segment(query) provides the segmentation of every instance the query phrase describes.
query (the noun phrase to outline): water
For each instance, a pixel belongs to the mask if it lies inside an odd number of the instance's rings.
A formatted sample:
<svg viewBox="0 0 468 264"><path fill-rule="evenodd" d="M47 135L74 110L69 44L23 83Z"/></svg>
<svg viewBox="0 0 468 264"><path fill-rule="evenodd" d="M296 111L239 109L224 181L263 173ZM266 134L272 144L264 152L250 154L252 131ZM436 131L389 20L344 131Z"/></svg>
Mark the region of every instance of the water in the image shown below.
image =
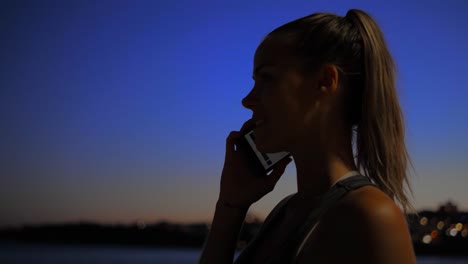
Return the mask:
<svg viewBox="0 0 468 264"><path fill-rule="evenodd" d="M154 264L183 264L196 263L200 255L200 249L168 249L146 248L110 247L61 246L29 245L0 244L0 263L3 264L96 264L132 264L136 263L143 264L149 263ZM434 257L421 257L418 257L418 264L468 264L468 257L462 258Z"/></svg>

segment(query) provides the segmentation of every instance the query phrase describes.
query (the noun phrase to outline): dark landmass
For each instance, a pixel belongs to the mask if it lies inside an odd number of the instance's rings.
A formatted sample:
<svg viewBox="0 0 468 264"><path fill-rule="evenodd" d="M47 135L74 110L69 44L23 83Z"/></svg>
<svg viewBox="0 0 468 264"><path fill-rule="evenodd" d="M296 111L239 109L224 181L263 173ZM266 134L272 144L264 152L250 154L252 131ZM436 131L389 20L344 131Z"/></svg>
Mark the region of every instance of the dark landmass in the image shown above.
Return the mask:
<svg viewBox="0 0 468 264"><path fill-rule="evenodd" d="M25 226L18 228L0 229L0 240L7 242L26 243L90 245L111 245L145 247L170 247L201 248L209 231L210 225L205 223L183 224L175 224L167 222L160 222L149 224L142 222L130 225L103 225L94 223L83 222L65 224ZM452 208L448 204L441 207L437 212L425 211L420 212L416 215L408 215L410 230L416 254L421 255L435 255L468 256L468 212L457 212L456 207ZM258 231L262 224L258 218L248 217L245 222L240 232L237 249L245 247Z"/></svg>
<svg viewBox="0 0 468 264"><path fill-rule="evenodd" d="M209 228L206 224L200 224L182 225L163 222L145 225L105 225L81 222L56 225L47 225L25 226L20 228L0 230L0 240L24 243L66 244L93 245L114 245L137 246L174 247L200 247L203 243Z"/></svg>

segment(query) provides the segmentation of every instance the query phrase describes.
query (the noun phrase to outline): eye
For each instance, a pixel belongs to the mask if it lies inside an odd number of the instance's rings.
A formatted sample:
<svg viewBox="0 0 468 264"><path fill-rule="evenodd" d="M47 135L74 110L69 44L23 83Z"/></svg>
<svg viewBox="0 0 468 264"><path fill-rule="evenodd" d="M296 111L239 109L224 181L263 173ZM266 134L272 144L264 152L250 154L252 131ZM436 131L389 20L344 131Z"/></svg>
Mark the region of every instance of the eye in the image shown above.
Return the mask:
<svg viewBox="0 0 468 264"><path fill-rule="evenodd" d="M274 75L272 73L266 72L264 72L260 74L260 78L265 81L268 81L274 79Z"/></svg>

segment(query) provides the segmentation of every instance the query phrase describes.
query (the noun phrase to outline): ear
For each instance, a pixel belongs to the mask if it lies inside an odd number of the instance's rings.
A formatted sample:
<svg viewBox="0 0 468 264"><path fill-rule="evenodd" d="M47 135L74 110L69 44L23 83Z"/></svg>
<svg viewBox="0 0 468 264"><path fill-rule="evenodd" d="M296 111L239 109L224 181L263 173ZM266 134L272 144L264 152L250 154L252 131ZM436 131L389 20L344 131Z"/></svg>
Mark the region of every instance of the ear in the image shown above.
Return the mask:
<svg viewBox="0 0 468 264"><path fill-rule="evenodd" d="M338 69L335 65L329 64L325 64L327 65L323 65L319 72L318 79L318 89L320 89L322 93L333 93L337 91L339 78Z"/></svg>

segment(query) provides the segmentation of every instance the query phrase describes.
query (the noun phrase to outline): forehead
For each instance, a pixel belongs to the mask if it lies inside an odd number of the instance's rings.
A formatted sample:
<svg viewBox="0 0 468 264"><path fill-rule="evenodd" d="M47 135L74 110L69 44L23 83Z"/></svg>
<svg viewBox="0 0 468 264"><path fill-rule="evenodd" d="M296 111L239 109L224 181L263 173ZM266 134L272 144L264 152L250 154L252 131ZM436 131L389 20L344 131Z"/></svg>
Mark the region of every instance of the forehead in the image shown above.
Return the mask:
<svg viewBox="0 0 468 264"><path fill-rule="evenodd" d="M296 59L292 55L292 53L289 45L283 41L279 40L276 38L266 37L260 44L257 48L254 57L254 69L262 65L267 65L281 68L282 67L290 66L295 63Z"/></svg>

